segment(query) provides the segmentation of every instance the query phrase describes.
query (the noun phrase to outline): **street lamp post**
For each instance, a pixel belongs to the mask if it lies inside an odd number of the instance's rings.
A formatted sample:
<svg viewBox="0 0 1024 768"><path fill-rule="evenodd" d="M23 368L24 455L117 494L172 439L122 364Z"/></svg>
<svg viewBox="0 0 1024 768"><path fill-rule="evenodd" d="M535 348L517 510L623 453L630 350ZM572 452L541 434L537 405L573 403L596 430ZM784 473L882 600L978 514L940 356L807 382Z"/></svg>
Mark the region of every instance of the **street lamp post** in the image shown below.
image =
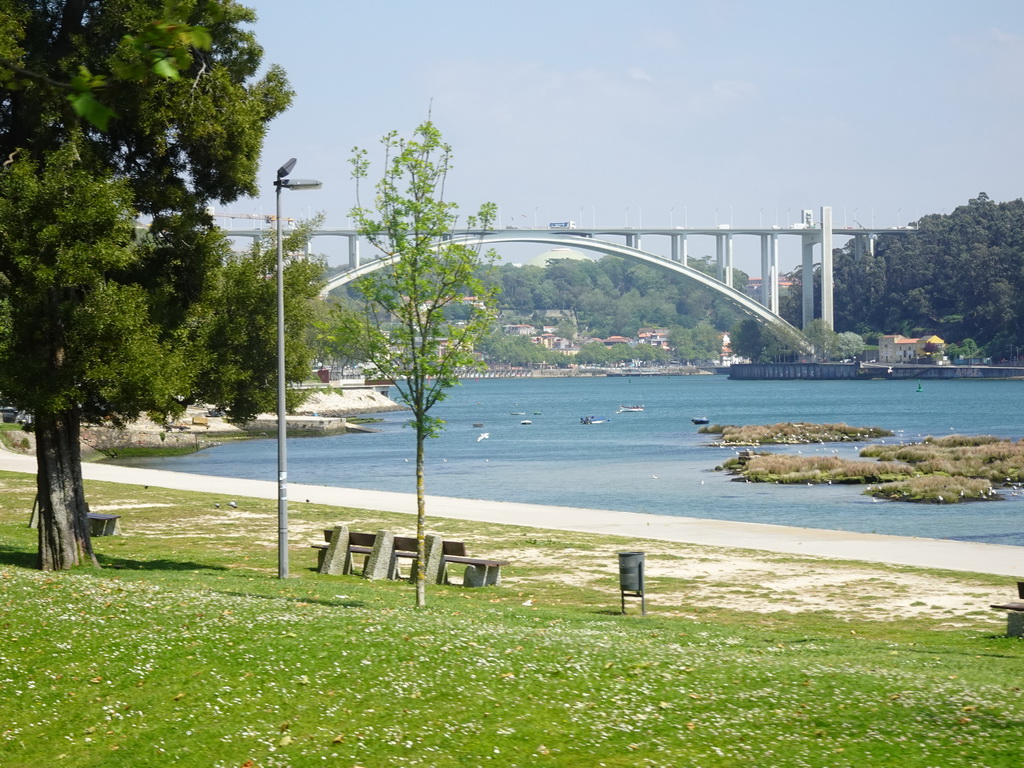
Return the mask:
<svg viewBox="0 0 1024 768"><path fill-rule="evenodd" d="M296 164L296 159L291 157L277 172L277 177L274 183L276 190L276 261L277 281L276 285L277 311L277 355L278 379L277 383L278 469L278 553L279 579L285 579L289 577L288 558L287 463L286 371L285 360L285 342L283 248L281 204L281 190L285 188L295 190L319 189L322 185L320 181L304 179L292 179L286 178Z"/></svg>

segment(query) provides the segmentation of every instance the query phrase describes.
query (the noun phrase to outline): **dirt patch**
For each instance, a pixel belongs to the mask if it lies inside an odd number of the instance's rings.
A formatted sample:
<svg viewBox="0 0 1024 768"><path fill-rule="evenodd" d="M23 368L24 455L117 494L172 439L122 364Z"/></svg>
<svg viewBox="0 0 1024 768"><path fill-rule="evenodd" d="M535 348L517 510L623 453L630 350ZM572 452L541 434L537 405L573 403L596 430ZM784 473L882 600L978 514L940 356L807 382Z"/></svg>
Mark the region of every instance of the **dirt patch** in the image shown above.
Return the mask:
<svg viewBox="0 0 1024 768"><path fill-rule="evenodd" d="M977 623L979 617L1000 625L1005 619L987 606L1009 599L1007 588L995 588L975 582L969 578L889 567L767 553L651 541L643 541L638 549L645 551L645 583L648 605L677 610L684 614L696 608L719 608L756 613L825 611L849 618L885 620L932 616L943 626L950 627ZM613 603L618 599L617 553L622 546L603 546L595 548L554 550L520 549L491 553L519 564L542 568L544 574L507 581L522 587L534 582L554 582L606 591Z"/></svg>

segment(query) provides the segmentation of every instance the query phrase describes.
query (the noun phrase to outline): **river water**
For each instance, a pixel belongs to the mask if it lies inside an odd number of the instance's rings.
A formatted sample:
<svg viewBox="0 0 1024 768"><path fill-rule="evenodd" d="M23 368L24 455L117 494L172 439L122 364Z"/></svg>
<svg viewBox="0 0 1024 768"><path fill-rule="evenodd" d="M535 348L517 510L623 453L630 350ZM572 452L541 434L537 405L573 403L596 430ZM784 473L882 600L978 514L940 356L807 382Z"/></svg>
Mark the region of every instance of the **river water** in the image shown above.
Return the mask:
<svg viewBox="0 0 1024 768"><path fill-rule="evenodd" d="M799 421L885 427L897 433L891 440L913 442L926 435L989 434L1018 440L1024 437L1024 422L1019 413L1024 381L906 381L737 381L710 376L466 380L431 412L448 423L443 435L427 442L427 494L858 531L1024 545L1024 497L1004 493L1005 501L938 506L871 501L858 487L761 485L738 482L716 468L734 449L711 446L689 419L703 415L718 424L758 424ZM414 432L405 426L407 414L384 414L377 433L288 439L288 482L414 493ZM185 457L120 460L121 464L229 477L276 480L276 440L227 443ZM856 459L857 444L823 444L776 450L830 453ZM620 405L643 404L643 412L616 413ZM607 423L582 425L583 416L608 417Z"/></svg>

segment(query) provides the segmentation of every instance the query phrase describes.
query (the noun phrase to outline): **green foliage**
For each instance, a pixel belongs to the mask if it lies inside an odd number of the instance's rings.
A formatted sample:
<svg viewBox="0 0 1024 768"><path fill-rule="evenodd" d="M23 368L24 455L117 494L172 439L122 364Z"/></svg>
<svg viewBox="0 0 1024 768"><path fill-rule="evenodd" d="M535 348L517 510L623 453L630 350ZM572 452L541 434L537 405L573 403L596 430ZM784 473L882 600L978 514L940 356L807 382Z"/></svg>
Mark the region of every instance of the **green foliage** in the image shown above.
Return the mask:
<svg viewBox="0 0 1024 768"><path fill-rule="evenodd" d="M604 256L600 260L554 259L547 267L504 265L496 272L501 288L499 307L505 317L515 316L525 319L538 316L549 310L567 310L579 334L604 338L614 335L633 337L643 327L692 328L703 322L715 329L725 330L738 320L739 312L723 298L683 277L650 265L637 263L619 256ZM714 266L706 260L691 260L690 266L713 275ZM697 347L704 352L703 335ZM738 273L737 280L746 280L746 276ZM717 347L709 357L717 357Z"/></svg>
<svg viewBox="0 0 1024 768"><path fill-rule="evenodd" d="M916 233L878 237L874 252L855 258L853 242L834 253L835 330L918 336L934 333L950 343L960 343L968 338L996 360L1010 356L1010 348L1024 340L1024 200L996 203L983 193L948 214L930 214L918 220ZM807 277L798 270L792 275L794 286L782 300L782 315L792 322L799 322L801 286ZM818 268L812 276L816 296L820 295L820 277Z"/></svg>
<svg viewBox="0 0 1024 768"><path fill-rule="evenodd" d="M179 348L163 337L144 290L137 284L113 279L140 267L147 248L135 240L131 190L127 183L94 174L80 167L78 143L72 143L52 154L45 168L29 159L19 160L0 173L0 271L9 278L0 282L0 353L0 388L21 407L40 414L79 409L85 419L135 418L143 408L167 408L172 395L187 385L186 367Z"/></svg>
<svg viewBox="0 0 1024 768"><path fill-rule="evenodd" d="M481 279L479 266L497 259L493 252L482 256L477 248L449 240L438 244L458 223L457 204L443 199L444 183L451 164L451 150L432 123L427 122L418 127L412 140L401 139L395 131L384 137L385 158L383 176L376 186L375 211L358 206L351 212L359 230L383 255L389 266L360 279L355 287L364 300L371 320L365 345L371 361L385 378L394 379L401 399L411 408L416 425L427 436L435 436L441 424L429 417L430 408L445 397L448 389L458 381L459 372L480 364L474 352L477 342L493 327L496 286ZM466 227L486 229L492 224L496 210L489 203L467 219ZM354 149L353 176L359 181L367 177L369 166L364 150Z"/></svg>
<svg viewBox="0 0 1024 768"><path fill-rule="evenodd" d="M796 333L780 326L765 326L752 319L748 318L735 325L730 335L731 348L734 354L748 358L754 362L783 362L792 360L806 352L806 341Z"/></svg>
<svg viewBox="0 0 1024 768"><path fill-rule="evenodd" d="M34 87L66 93L65 97L77 116L101 131L106 131L116 112L104 103L104 92L119 82L145 82L150 74L163 79L176 80L193 62L193 52L210 50L213 44L208 28L175 21L185 12L181 3L170 0L164 2L161 19L145 22L137 34L125 34L122 39L123 58L115 58L109 61L111 76L95 74L84 64L80 64L75 72L67 75L66 82L55 78L58 74L23 66L17 60L25 53L18 45L25 31L18 26L12 0L0 3L0 16L10 20L6 25L0 25L0 89L11 91ZM75 10L61 20L66 25L75 25ZM215 10L214 17L221 15Z"/></svg>
<svg viewBox="0 0 1024 768"><path fill-rule="evenodd" d="M488 363L520 367L535 365L565 365L570 361L564 354L533 343L528 337L507 335L499 331L482 339L478 347Z"/></svg>
<svg viewBox="0 0 1024 768"><path fill-rule="evenodd" d="M361 346L382 377L394 380L401 401L409 406L416 435L417 534L420 558L424 557L425 513L424 463L425 439L437 436L444 423L429 412L459 380L461 371L483 367L475 348L494 325L497 285L482 278L481 267L495 261L497 255L447 238L458 222L457 204L444 199L445 183L451 164L451 150L430 120L420 125L408 141L392 131L382 139L385 166L374 197L375 211L361 206L360 184L370 173L366 150L353 149L352 167L357 186L357 205L351 213L361 234L383 253L387 266L360 279L355 287L365 300L367 322L362 322L341 334L364 334ZM491 228L497 208L488 202L466 220L467 228ZM425 606L425 583L422 569L416 583L417 607Z"/></svg>
<svg viewBox="0 0 1024 768"><path fill-rule="evenodd" d="M34 3L0 0L0 158L0 233L0 382L13 403L35 411L40 463L40 566L55 569L72 567L89 548L77 437L82 419L130 419L144 409L159 415L179 411L196 391L229 392L243 412L265 372L253 368L254 382L215 382L220 372L205 344L230 346L230 342L204 336L203 321L219 314L234 317L217 280L231 247L205 210L210 201L227 202L256 191L255 177L266 124L289 104L291 92L279 67L261 68L261 49L244 25L253 21L253 12L229 0L159 5L149 0ZM100 131L104 109L117 113L118 120ZM145 236L136 238L136 220L150 222Z"/></svg>
<svg viewBox="0 0 1024 768"><path fill-rule="evenodd" d="M272 412L277 408L276 281L267 278L276 274L276 236L271 232L243 254L233 253L211 275L210 287L201 308L201 322L197 322L197 339L193 360L197 382L191 393L190 401L212 404L235 420L248 420L260 413ZM290 232L284 240L285 362L286 379L293 382L305 380L312 365L314 350L305 332L312 323L320 301L318 296L323 283L324 259L306 257L303 252L309 233L319 222L311 221ZM302 394L294 389L286 392L289 410L299 402Z"/></svg>
<svg viewBox="0 0 1024 768"><path fill-rule="evenodd" d="M964 768L1018 766L1024 702L1018 685L1024 642L1003 636L1005 617L987 604L1012 596L1012 579L597 535L440 520L444 537L472 542L472 551L510 559L505 588L435 587L432 611L409 610L405 584L316 574L306 536L293 537L293 561L307 564L284 582L273 577L276 550L259 544L276 521L276 500L240 498L230 526L212 507L225 496L90 482L89 497L119 509L126 535L97 540L105 571L38 574L25 567L34 545L25 523L35 490L31 476L3 473L0 501L0 595L6 612L0 630L5 686L0 702L0 763L21 768L97 765L125 768L183 765L502 766L708 766ZM345 521L361 530L408 530L410 516L304 503L291 511L295 529L311 532ZM647 616L619 615L615 551L646 550ZM670 576L682 561L696 576Z"/></svg>

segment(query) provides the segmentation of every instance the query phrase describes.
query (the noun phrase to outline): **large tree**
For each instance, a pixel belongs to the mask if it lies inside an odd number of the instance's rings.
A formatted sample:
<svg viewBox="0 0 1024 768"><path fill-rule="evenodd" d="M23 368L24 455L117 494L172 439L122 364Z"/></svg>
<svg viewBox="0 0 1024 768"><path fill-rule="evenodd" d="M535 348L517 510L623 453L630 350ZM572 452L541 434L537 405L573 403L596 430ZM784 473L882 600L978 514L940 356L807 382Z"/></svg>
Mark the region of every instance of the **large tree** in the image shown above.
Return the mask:
<svg viewBox="0 0 1024 768"><path fill-rule="evenodd" d="M459 221L457 204L445 199L445 182L451 166L451 149L430 121L419 126L410 140L392 132L382 139L385 154L382 175L375 187L373 208L362 207L361 182L369 176L369 164L365 150L355 149L352 163L357 186L357 204L352 214L361 233L383 254L387 266L361 279L356 287L365 299L370 322L362 326L370 335L363 347L383 377L394 379L400 400L410 408L415 433L418 561L424 564L426 515L424 469L426 439L437 436L444 423L429 413L435 404L445 398L449 388L458 383L460 371L482 366L473 350L494 324L496 283L482 279L480 267L496 259L493 253L482 254L480 247L448 239ZM495 219L496 207L488 202L464 222L468 228L489 229ZM416 606L425 607L425 568L417 568Z"/></svg>
<svg viewBox="0 0 1024 768"><path fill-rule="evenodd" d="M180 45L174 52L174 78L165 71L145 76L152 67L151 51L136 41L172 8L156 0L0 0L0 57L35 79L0 85L0 243L0 391L19 406L34 411L37 436L40 568L68 569L91 555L78 445L81 423L98 419L129 420L145 410L168 414L183 406L211 366L202 364L203 322L220 292L214 288L230 247L205 210L210 202L227 202L256 191L255 177L266 124L286 107L292 96L282 71L274 66L259 76L262 51L245 25L255 20L252 12L230 0L199 0L173 5L182 28L209 30L209 50ZM96 94L115 115L104 129L81 116L62 85L85 73L131 72L130 76L109 79ZM148 223L144 237L138 234L137 219Z"/></svg>

